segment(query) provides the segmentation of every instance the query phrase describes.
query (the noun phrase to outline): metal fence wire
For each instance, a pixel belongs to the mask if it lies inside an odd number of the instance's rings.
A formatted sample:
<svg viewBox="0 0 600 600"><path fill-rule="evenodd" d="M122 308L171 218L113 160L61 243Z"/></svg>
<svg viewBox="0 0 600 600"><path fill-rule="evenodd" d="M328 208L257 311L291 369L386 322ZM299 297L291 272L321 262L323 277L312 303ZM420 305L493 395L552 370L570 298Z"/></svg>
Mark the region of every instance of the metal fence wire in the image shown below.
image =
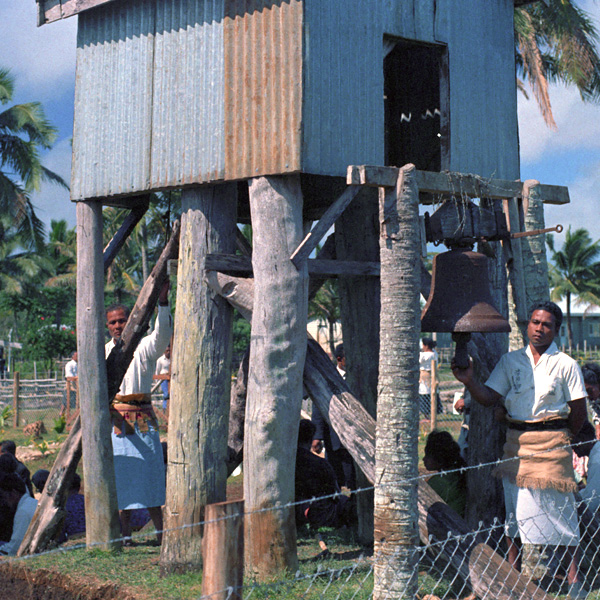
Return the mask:
<svg viewBox="0 0 600 600"><path fill-rule="evenodd" d="M416 599L423 600L450 599L505 599L541 600L555 598L579 598L600 599L600 487L594 488L600 479L600 465L590 459L587 476L588 489L583 478L581 492L551 495L542 506L519 508L518 516L509 512L503 520L498 519L490 524L480 523L471 531L458 514L434 495L434 502L419 502L419 507L413 507L421 539L408 547L400 541L395 552L380 553L381 542L376 540L374 549L363 548L355 541L353 529L310 528L307 524L298 528L299 570L264 584L247 577L241 587L230 586L199 598L262 599L294 598L317 599ZM403 589L375 590L378 579L393 582L398 573L398 557L412 574L412 584ZM508 562L507 534L518 542L517 570ZM404 486L422 488L431 473L403 482ZM462 472L499 465L506 460L455 470ZM261 510L261 512L296 508L298 502ZM51 551L69 552L77 550L81 545ZM370 486L351 493L360 494L376 489ZM134 534L134 543L138 536L147 537L150 533ZM335 495L313 499L320 500L334 499ZM245 512L241 518L246 519L251 513ZM382 492L393 496L391 489ZM187 527L196 527L198 523L190 523ZM215 521L203 521L205 526ZM574 523L573 532L568 526Z"/></svg>

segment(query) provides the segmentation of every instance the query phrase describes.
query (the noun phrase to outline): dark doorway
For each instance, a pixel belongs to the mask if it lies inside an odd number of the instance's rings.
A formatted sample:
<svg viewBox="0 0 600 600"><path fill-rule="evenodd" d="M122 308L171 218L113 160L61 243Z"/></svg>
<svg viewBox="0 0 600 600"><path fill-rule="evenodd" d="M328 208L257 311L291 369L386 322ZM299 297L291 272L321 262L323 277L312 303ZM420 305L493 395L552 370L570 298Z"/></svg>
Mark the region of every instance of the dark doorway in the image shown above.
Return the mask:
<svg viewBox="0 0 600 600"><path fill-rule="evenodd" d="M447 53L445 45L429 45L400 40L394 46L384 59L385 146L385 155L386 165L399 167L412 162L419 170L440 171L448 166L448 124Z"/></svg>

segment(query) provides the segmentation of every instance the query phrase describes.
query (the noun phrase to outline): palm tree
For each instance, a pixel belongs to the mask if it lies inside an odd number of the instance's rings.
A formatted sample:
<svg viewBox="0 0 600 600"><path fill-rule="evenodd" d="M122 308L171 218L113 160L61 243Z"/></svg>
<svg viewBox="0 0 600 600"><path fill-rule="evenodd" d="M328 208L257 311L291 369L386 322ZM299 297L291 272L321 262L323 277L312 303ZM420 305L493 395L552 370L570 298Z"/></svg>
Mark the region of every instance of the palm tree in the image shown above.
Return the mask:
<svg viewBox="0 0 600 600"><path fill-rule="evenodd" d="M514 17L517 75L518 88L528 97L525 86L527 82L537 102L546 124L552 128L556 128L551 106L548 88L548 83L563 83L567 85L576 85L583 101L596 102L600 101L600 57L597 51L598 34L588 14L584 11L572 0L547 0L515 9Z"/></svg>
<svg viewBox="0 0 600 600"><path fill-rule="evenodd" d="M567 330L569 347L572 347L571 306L572 296L577 296L581 301L593 304L600 304L600 264L598 260L600 256L600 241L592 242L588 232L583 228L575 230L572 234L570 226L566 233L564 244L561 250L555 250L553 235L547 235L547 244L552 253L552 260L554 264L549 265L551 293L551 299L555 301L566 299Z"/></svg>
<svg viewBox="0 0 600 600"><path fill-rule="evenodd" d="M43 181L54 182L66 188L68 187L63 178L41 165L40 150L51 148L57 136L57 131L46 118L41 103L33 102L12 106L0 113L0 213L12 218L24 243L30 247L42 248L44 239L44 226L35 213L30 197L31 192L39 190ZM0 104L6 104L12 100L14 89L14 80L8 69L0 69Z"/></svg>

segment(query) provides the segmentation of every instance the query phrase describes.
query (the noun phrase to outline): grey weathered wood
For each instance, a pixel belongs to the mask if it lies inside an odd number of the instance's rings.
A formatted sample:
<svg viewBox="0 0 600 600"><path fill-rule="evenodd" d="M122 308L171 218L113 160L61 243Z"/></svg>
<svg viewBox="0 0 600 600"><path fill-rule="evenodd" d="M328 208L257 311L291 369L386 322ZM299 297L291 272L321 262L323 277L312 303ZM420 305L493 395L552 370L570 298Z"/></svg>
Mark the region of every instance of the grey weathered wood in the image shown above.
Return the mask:
<svg viewBox="0 0 600 600"><path fill-rule="evenodd" d="M263 580L273 577L288 569L294 572L297 568L295 515L292 506L274 511L255 512L259 509L292 503L295 497L294 476L298 422L303 394L302 379L306 349L306 336L308 278L305 264L297 268L290 260L291 249L297 247L303 236L302 195L299 175L254 178L249 184L250 207L253 229L253 267L255 280L245 432L244 467L244 496L248 515L245 529L247 569Z"/></svg>
<svg viewBox="0 0 600 600"><path fill-rule="evenodd" d="M13 408L12 406L13 414L13 427L16 428L19 426L19 406L20 384L20 372L16 371L13 375Z"/></svg>
<svg viewBox="0 0 600 600"><path fill-rule="evenodd" d="M231 373L232 308L204 284L202 264L205 254L213 251L229 253L234 251L237 207L237 183L185 189L182 195L182 228L180 248L173 353L171 368L171 393L168 436L167 501L164 509L165 531L160 560L161 572L178 572L201 568L202 523L206 505L226 500L226 478L227 438Z"/></svg>
<svg viewBox="0 0 600 600"><path fill-rule="evenodd" d="M250 347L248 346L240 364L235 382L231 389L229 420L227 467L228 478L241 463L243 459L244 431L247 388Z"/></svg>
<svg viewBox="0 0 600 600"><path fill-rule="evenodd" d="M137 207L131 210L124 220L118 230L105 248L103 253L104 269L106 271L136 226L147 212L149 202L147 201L145 205Z"/></svg>
<svg viewBox="0 0 600 600"><path fill-rule="evenodd" d="M347 384L317 342L309 338L304 373L304 383L309 394L340 438L366 476L371 485L375 483L375 438L376 422L349 390ZM499 574L495 586L504 581L508 582L505 591L498 598L516 600L522 596L513 596L508 592L513 588L517 590L528 587L528 582L489 549L476 553L464 550L470 566L467 570L454 543L449 542L440 547L440 552L466 576L483 579L482 585L490 585L495 572ZM424 481L419 481L419 528L421 541L426 545L431 534L439 540L447 539L448 533L458 533L462 536L472 532L464 520L448 507ZM253 295L253 281L222 275L211 280L214 285L218 282L228 288L242 286L244 291L227 297L244 298L246 302ZM488 348L488 340L480 334L474 334L476 347ZM424 277L422 292L428 295L427 282ZM493 558L496 571L489 572L488 567ZM250 304L245 310L246 314L251 314ZM236 467L238 463L231 463L228 468ZM537 600L544 597L532 595Z"/></svg>
<svg viewBox="0 0 600 600"><path fill-rule="evenodd" d="M378 262L370 261L341 261L316 258L307 260L308 274L325 278L335 277L340 275L361 276L379 276L380 270L380 266ZM205 269L210 270L219 271L224 273L252 275L253 271L250 257L235 255L210 253L205 259Z"/></svg>
<svg viewBox="0 0 600 600"><path fill-rule="evenodd" d="M242 590L244 569L244 501L239 501L211 504L206 507L206 521L203 542L203 558L204 564L202 580L202 596L216 600L242 600L243 596ZM230 594L228 588L232 589Z"/></svg>
<svg viewBox="0 0 600 600"><path fill-rule="evenodd" d="M346 360L346 381L349 388L371 417L376 416L379 357L380 295L380 282L373 277L349 276L338 277L338 289L340 300L340 311ZM366 260L379 263L380 251L379 245L378 190L374 188L365 188L335 223L336 257L343 260ZM374 492L370 489L356 494L356 502L358 519L357 534L360 544L373 545L373 526ZM361 469L356 472L357 487L370 488Z"/></svg>
<svg viewBox="0 0 600 600"><path fill-rule="evenodd" d="M524 194L524 183L517 181L485 179L475 175L451 172L442 172L416 171L416 178L420 193L433 194L459 194L475 198L503 199L510 198L522 198ZM398 167L366 166L348 166L347 179L347 185L357 185L393 187L397 179ZM570 202L567 186L541 185L539 194L545 203L554 204L566 204Z"/></svg>
<svg viewBox="0 0 600 600"><path fill-rule="evenodd" d="M78 229L77 252L77 338L79 370L86 375L80 378L79 386L80 394L82 443L86 450L83 459L84 478L86 483L84 490L86 509L86 542L89 549L96 546L107 549L118 545L113 541L121 536L117 510L116 489L111 438L106 370L100 367L104 364L104 271L102 257L102 206L100 202L79 202L77 206L77 225Z"/></svg>
<svg viewBox="0 0 600 600"><path fill-rule="evenodd" d="M380 341L376 447L376 472L374 530L375 554L373 600L404 595L412 598L417 590L416 557L413 550L418 541L417 522L417 490L412 482L418 474L418 443L419 419L417 402L419 373L418 357L420 326L420 289L419 204L414 165L406 165L400 169L396 186L391 189L380 189L379 208L381 277Z"/></svg>
<svg viewBox="0 0 600 600"><path fill-rule="evenodd" d="M38 26L72 16L89 9L114 0L36 0L38 4Z"/></svg>
<svg viewBox="0 0 600 600"><path fill-rule="evenodd" d="M292 254L291 260L298 269L304 260L305 261L320 242L327 232L334 224L338 218L361 190L361 186L355 186L349 185L341 196L330 205L322 217Z"/></svg>
<svg viewBox="0 0 600 600"><path fill-rule="evenodd" d="M61 530L66 515L65 506L71 483L81 456L82 448L81 423L79 418L77 418L66 441L61 448L48 478L34 516L18 551L18 557L42 551L50 545ZM55 467L62 464L62 468Z"/></svg>

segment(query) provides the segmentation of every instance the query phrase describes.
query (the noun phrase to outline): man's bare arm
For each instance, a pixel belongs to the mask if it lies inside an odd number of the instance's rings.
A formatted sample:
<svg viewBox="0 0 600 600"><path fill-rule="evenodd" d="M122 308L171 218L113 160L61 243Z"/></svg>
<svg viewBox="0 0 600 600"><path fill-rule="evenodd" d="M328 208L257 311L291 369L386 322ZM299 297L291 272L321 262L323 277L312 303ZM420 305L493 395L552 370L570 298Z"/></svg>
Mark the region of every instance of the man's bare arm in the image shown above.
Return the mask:
<svg viewBox="0 0 600 600"><path fill-rule="evenodd" d="M586 398L581 398L568 402L570 412L568 418L569 428L575 436L581 429L587 417L587 411Z"/></svg>
<svg viewBox="0 0 600 600"><path fill-rule="evenodd" d="M490 407L496 405L500 400L502 396L497 392L485 385L477 381L474 376L472 361L466 369L462 369L456 366L453 361L451 366L455 378L466 386L472 397L481 405Z"/></svg>

